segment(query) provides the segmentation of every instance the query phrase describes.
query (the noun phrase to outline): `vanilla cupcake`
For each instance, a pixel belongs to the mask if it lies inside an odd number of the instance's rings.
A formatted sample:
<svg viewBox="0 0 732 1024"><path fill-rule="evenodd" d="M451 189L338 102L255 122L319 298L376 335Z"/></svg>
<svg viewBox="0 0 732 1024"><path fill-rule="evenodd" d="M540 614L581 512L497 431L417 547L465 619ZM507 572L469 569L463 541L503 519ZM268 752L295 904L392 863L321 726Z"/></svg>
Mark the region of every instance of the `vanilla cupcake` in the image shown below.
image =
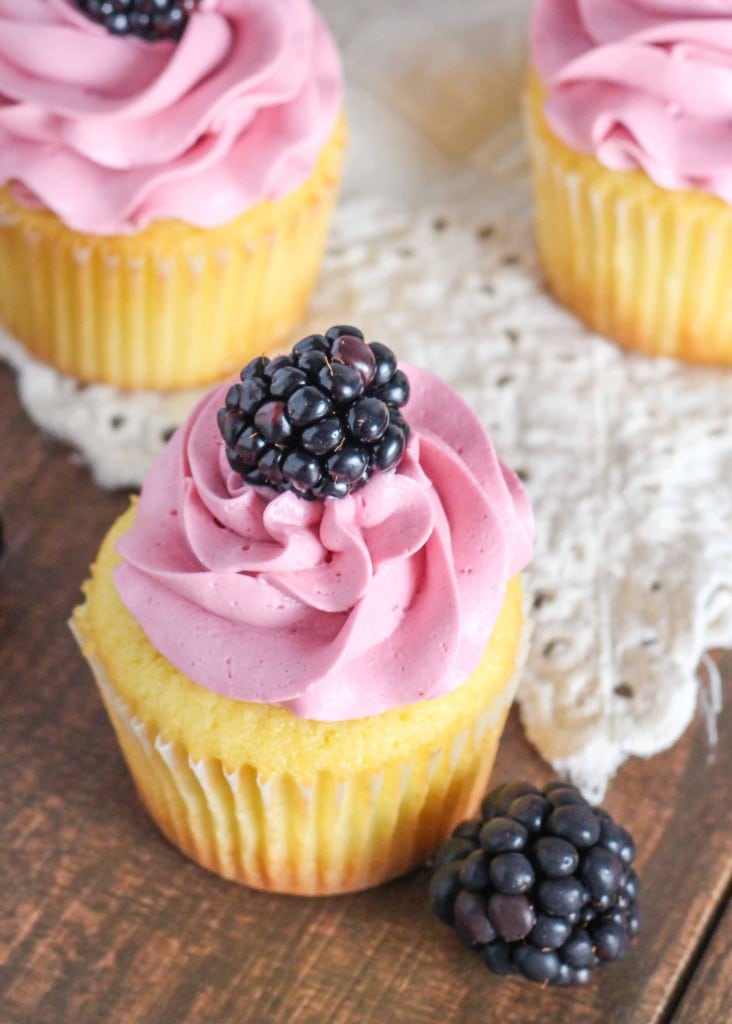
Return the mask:
<svg viewBox="0 0 732 1024"><path fill-rule="evenodd" d="M308 0L170 0L151 15L149 3L132 1L121 14L82 0L0 0L0 322L36 358L81 381L108 383L123 388L177 389L220 380L265 346L277 347L303 315L318 271L341 170L344 146L341 67L332 39Z"/></svg>
<svg viewBox="0 0 732 1024"><path fill-rule="evenodd" d="M533 71L528 100L528 120L535 186L539 251L549 285L558 299L592 328L625 346L648 354L701 362L732 363L732 317L729 300L732 277L732 19L715 0L611 0L598 4L572 0L538 0L532 31Z"/></svg>
<svg viewBox="0 0 732 1024"><path fill-rule="evenodd" d="M385 345L367 345L356 328L336 328L298 343L291 356L255 360L230 387L216 387L205 397L153 466L139 498L114 526L103 543L74 622L142 800L168 839L198 863L226 877L258 888L300 894L339 893L376 885L423 863L459 820L475 811L486 784L514 689L522 626L521 571L531 554L532 520L528 502L514 474L501 463L477 418L451 389L421 368L400 368Z"/></svg>

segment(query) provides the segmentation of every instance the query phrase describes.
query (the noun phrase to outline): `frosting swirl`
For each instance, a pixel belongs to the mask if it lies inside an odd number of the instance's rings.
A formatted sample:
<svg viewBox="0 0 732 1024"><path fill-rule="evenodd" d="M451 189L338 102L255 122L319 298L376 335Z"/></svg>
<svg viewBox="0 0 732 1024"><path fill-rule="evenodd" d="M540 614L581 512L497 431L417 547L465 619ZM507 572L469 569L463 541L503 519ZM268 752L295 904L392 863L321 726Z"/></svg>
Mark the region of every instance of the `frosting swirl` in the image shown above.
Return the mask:
<svg viewBox="0 0 732 1024"><path fill-rule="evenodd" d="M333 41L308 0L204 0L191 16L182 41L149 43L132 36L117 37L82 14L70 0L0 0L0 184L15 183L20 201L50 209L73 229L103 235L137 231L157 219L178 218L205 229L227 222L261 200L280 198L307 178L334 127L342 99L341 69Z"/></svg>
<svg viewBox="0 0 732 1024"><path fill-rule="evenodd" d="M670 189L699 189L732 203L732 8L727 0L538 0L533 23L533 60L548 92L545 110L550 126L563 141L578 151L594 154L601 163L614 170L643 169L657 184Z"/></svg>
<svg viewBox="0 0 732 1024"><path fill-rule="evenodd" d="M215 417L228 388L216 388L206 396L158 459L143 488L134 525L117 546L122 560L114 578L123 601L157 650L193 681L224 696L285 707L301 717L329 721L359 718L449 692L469 677L481 658L502 603L507 582L526 565L531 553L533 523L528 501L515 475L502 465L477 418L447 386L425 371L407 367L411 382L411 397L405 411L413 431L397 472L375 474L366 487L342 499L320 503L245 485L228 465Z"/></svg>

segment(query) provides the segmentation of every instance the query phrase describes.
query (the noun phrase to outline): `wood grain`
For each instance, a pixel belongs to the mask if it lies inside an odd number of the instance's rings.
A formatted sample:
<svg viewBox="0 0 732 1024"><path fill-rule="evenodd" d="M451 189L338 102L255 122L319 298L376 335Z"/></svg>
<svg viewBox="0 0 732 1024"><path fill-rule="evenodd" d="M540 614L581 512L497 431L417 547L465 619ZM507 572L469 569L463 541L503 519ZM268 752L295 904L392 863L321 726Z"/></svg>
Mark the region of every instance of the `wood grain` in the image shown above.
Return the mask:
<svg viewBox="0 0 732 1024"><path fill-rule="evenodd" d="M645 922L640 939L626 961L601 973L585 990L553 990L493 977L430 913L426 899L426 869L380 889L354 896L313 900L268 896L221 881L187 862L161 839L139 805L87 669L65 625L101 536L128 499L99 491L66 449L40 436L19 410L11 372L0 368L0 511L5 521L8 550L0 565L0 720L0 1021L4 1024L181 1024L202 1021L222 1024L360 1024L364 1022L423 1024L499 1020L504 1024L556 1021L587 1024L720 1023L729 1019L729 911L711 935L730 882L732 847L729 790L732 742L732 710L728 705L719 720L719 746L712 752L700 718L674 749L649 761L627 763L612 788L606 805L637 836ZM527 743L514 713L501 746L493 781L518 776L544 781L549 772ZM725 660L723 674L732 677L732 660Z"/></svg>
<svg viewBox="0 0 732 1024"><path fill-rule="evenodd" d="M732 1021L732 904L727 900L725 908L699 963L695 967L692 980L684 994L681 1004L673 1015L673 1024L698 1024L706 1022L724 1024Z"/></svg>

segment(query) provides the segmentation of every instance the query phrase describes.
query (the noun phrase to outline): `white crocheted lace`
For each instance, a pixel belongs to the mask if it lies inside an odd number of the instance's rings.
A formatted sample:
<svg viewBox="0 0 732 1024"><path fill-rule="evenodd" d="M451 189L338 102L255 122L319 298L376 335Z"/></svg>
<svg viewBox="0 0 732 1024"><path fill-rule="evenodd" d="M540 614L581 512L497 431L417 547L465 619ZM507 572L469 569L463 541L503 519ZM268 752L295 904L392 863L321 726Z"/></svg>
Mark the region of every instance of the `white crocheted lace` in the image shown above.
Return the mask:
<svg viewBox="0 0 732 1024"><path fill-rule="evenodd" d="M556 306L541 288L528 218L516 214L482 222L438 212L408 220L386 216L367 204L340 219L313 315L313 326L334 320L345 310L373 336L388 339L406 359L423 362L449 380L479 412L504 460L519 470L533 500L537 524L536 557L527 577L533 600L534 630L525 678L518 694L527 735L547 760L598 799L622 761L632 754L648 756L669 746L682 734L695 710L699 688L697 668L707 649L732 645L732 373L627 355L590 333ZM705 703L712 720L721 698L721 682L712 661L704 660Z"/></svg>
<svg viewBox="0 0 732 1024"><path fill-rule="evenodd" d="M539 279L526 215L503 213L479 222L456 201L450 207L412 215L390 211L372 200L346 203L338 213L307 330L336 322L354 322L397 349L401 357L431 367L460 391L482 417L503 459L518 469L534 502L537 525L536 557L526 579L533 605L533 638L519 700L527 735L546 759L598 799L623 760L633 754L648 756L673 744L689 723L700 695L697 667L708 649L732 644L732 373L625 355L586 331L546 296ZM104 387L80 387L27 358L8 338L0 339L0 352L17 367L21 396L30 415L41 408L43 427L79 448L104 487L138 483L171 427L185 415L198 393L122 395ZM711 733L722 690L719 675L709 658L702 661Z"/></svg>
<svg viewBox="0 0 732 1024"><path fill-rule="evenodd" d="M163 395L153 392L121 392L111 387L99 385L84 385L30 358L25 351L0 325L0 358L16 369L20 399L29 416L45 431L75 448L90 468L97 483L105 489L138 488L152 461L175 429L185 418L204 391L192 389Z"/></svg>

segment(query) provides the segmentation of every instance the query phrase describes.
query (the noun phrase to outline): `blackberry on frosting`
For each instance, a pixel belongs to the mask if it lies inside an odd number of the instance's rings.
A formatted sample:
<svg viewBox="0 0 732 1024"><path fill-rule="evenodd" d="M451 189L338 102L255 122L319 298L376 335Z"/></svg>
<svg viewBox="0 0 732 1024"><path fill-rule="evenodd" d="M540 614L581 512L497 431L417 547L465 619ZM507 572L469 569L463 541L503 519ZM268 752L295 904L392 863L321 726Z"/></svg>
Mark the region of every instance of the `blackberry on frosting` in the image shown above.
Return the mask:
<svg viewBox="0 0 732 1024"><path fill-rule="evenodd" d="M341 325L330 328L324 335L311 335L297 342L290 354L271 359L261 356L251 361L241 372L241 382L231 386L217 418L224 441L229 464L250 484L271 486L277 492L291 490L308 499L342 498L364 485L375 472L394 469L402 458L410 430L399 410L409 399L409 382L390 348L377 342L367 343L357 327Z"/></svg>
<svg viewBox="0 0 732 1024"><path fill-rule="evenodd" d="M90 19L103 25L110 32L117 35L134 35L150 42L162 40L177 40L181 38L189 18L201 0L76 0L76 4Z"/></svg>

